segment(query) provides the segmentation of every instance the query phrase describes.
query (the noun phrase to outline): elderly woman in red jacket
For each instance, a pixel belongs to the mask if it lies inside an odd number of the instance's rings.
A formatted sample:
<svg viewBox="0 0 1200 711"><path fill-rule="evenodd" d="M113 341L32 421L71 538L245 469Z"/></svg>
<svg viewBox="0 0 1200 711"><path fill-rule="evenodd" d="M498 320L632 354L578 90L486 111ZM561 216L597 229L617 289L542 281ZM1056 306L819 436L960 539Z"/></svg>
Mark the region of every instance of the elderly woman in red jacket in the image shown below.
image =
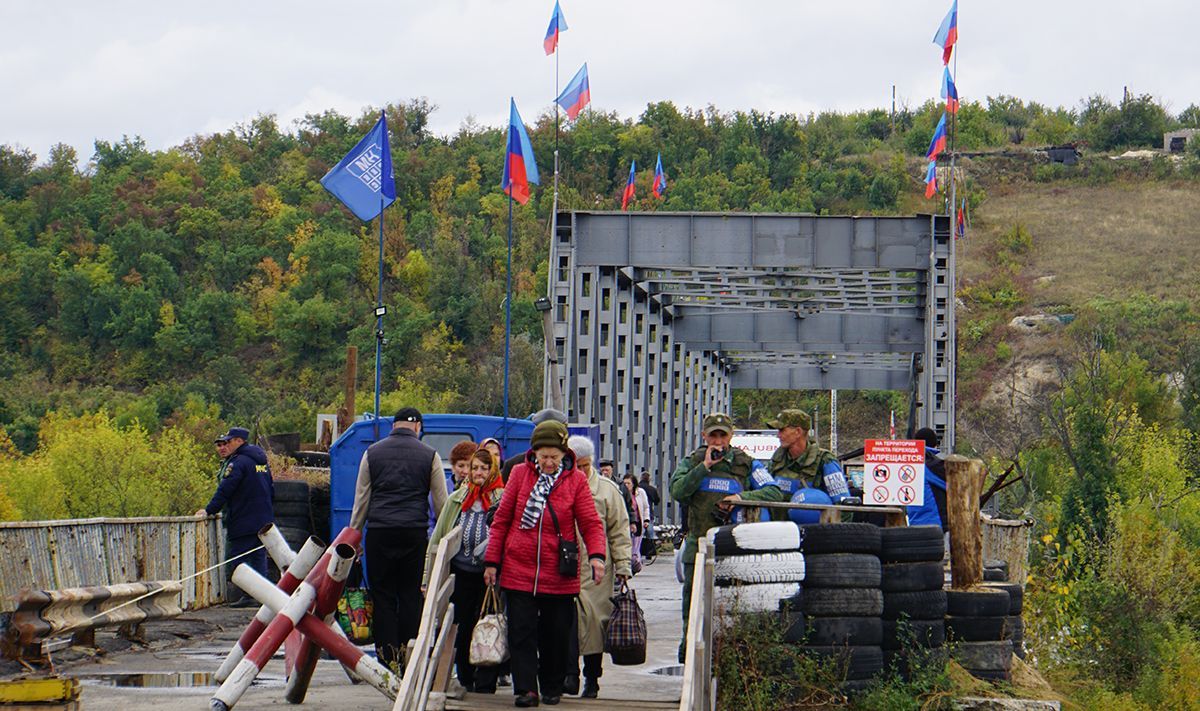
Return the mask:
<svg viewBox="0 0 1200 711"><path fill-rule="evenodd" d="M581 590L577 566L565 571L560 562L560 540L574 545L577 526L586 546L594 585L604 578L606 537L583 472L575 468L575 456L567 446L568 430L562 422L546 421L536 426L524 462L513 468L490 530L483 578L488 585L498 582L507 595L508 632L516 707L558 704L562 694L576 597Z"/></svg>

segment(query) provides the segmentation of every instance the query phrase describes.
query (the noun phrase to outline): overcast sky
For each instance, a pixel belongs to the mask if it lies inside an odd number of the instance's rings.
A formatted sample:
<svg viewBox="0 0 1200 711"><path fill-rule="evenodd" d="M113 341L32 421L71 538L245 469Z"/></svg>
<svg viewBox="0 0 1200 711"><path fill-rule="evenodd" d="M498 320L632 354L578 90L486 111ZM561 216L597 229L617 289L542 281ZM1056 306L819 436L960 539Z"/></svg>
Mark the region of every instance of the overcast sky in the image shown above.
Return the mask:
<svg viewBox="0 0 1200 711"><path fill-rule="evenodd" d="M0 143L19 144L45 158L52 143L71 143L86 162L95 140L140 134L152 149L166 148L198 133L220 132L261 113L275 113L285 129L305 113L333 109L355 117L365 108L424 96L439 107L431 122L436 133L453 133L469 115L485 126L504 123L511 94L528 123L553 105L555 58L544 55L542 43L553 0L340 0L208 0L198 3L128 0L0 0L4 41L0 48ZM561 40L561 82L564 86L583 61L589 62L593 107L636 117L650 101L670 100L681 106L801 113L887 107L893 83L900 103L915 107L938 93L941 69L939 49L930 42L950 0L561 0L569 28ZM1174 114L1200 99L1200 65L1195 37L1200 10L1185 1L1096 2L1092 0L961 0L958 90L965 101L1000 94L1075 108L1081 98L1098 92L1118 101L1124 88L1158 97Z"/></svg>

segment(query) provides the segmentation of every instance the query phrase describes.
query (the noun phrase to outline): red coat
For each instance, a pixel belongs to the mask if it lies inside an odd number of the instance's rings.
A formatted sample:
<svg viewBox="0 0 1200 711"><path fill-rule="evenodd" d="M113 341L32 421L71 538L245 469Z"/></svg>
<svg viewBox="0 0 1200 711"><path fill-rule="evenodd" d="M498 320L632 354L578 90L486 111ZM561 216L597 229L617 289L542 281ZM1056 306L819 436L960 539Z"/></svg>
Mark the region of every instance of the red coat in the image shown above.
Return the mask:
<svg viewBox="0 0 1200 711"><path fill-rule="evenodd" d="M560 575L558 569L558 539L550 507L555 510L564 540L574 541L577 525L591 559L605 560L606 540L605 531L596 511L585 474L574 467L575 456L569 453L564 460L564 468L547 498L546 507L539 521L531 530L519 529L520 519L538 476L536 464L530 451L523 462L512 469L490 529L485 564L497 566L500 572L499 583L502 588L534 594L576 595L580 592L578 571L569 576Z"/></svg>

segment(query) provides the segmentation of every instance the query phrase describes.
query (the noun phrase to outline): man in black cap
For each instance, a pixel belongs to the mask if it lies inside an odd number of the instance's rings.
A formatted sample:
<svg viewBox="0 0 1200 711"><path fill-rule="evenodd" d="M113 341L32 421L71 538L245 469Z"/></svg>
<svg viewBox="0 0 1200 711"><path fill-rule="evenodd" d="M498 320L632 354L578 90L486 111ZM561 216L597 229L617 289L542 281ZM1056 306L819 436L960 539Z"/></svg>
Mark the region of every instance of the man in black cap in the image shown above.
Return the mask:
<svg viewBox="0 0 1200 711"><path fill-rule="evenodd" d="M434 511L440 512L447 497L447 491L442 462L437 451L419 440L423 417L416 408L406 407L396 413L391 434L368 448L360 462L350 526L360 529L367 525L364 547L367 560L368 583L374 607L373 634L378 659L387 666L401 662L401 650L417 635L423 603L420 587L423 578L430 520L429 500L432 495Z"/></svg>
<svg viewBox="0 0 1200 711"><path fill-rule="evenodd" d="M553 408L545 408L530 416L530 420L535 426L546 421L553 421L567 425L567 418L565 413ZM501 473L503 481L507 483L509 475L513 467L523 462L525 458L525 452L520 452L504 461L501 467Z"/></svg>
<svg viewBox="0 0 1200 711"><path fill-rule="evenodd" d="M243 561L262 575L267 576L267 558L265 549L260 549L242 558L237 557L259 546L258 531L273 520L273 483L266 453L262 448L248 443L249 431L244 428L234 427L215 439L216 448L222 459L218 486L206 507L197 511L195 515L206 516L214 515L224 508L228 509L224 521L228 536L227 555L231 560L229 572ZM233 606L240 607L258 606L255 600L243 594Z"/></svg>

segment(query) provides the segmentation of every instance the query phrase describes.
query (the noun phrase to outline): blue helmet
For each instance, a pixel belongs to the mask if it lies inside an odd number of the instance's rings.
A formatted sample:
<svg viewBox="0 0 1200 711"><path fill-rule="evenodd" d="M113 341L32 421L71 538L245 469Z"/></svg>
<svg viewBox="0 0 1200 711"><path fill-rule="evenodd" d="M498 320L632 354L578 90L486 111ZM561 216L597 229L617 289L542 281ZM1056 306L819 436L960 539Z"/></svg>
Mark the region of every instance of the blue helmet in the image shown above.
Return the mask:
<svg viewBox="0 0 1200 711"><path fill-rule="evenodd" d="M828 494L819 489L808 487L795 491L791 498L791 503L801 503L831 505L832 501ZM790 509L788 513L792 521L798 524L812 524L819 523L822 511L803 509Z"/></svg>

